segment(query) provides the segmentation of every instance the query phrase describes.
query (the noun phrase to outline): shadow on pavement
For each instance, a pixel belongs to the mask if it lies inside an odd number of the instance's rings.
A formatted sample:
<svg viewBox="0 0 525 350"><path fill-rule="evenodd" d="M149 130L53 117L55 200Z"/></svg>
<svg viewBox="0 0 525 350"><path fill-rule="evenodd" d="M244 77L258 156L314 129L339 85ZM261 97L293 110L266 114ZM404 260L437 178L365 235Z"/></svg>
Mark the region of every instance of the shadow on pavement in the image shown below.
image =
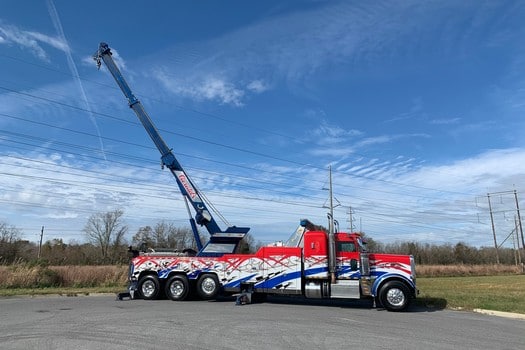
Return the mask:
<svg viewBox="0 0 525 350"><path fill-rule="evenodd" d="M347 300L341 299L309 299L302 297L278 296L268 296L263 300L254 301L253 304L267 303L274 304L308 305L328 307L353 308L358 309L369 309L386 310L380 306L375 306L372 299L351 299ZM406 312L432 312L444 310L447 305L447 300L440 298L418 298L413 300ZM231 302L235 300L233 297L220 297L213 301L218 302Z"/></svg>
<svg viewBox="0 0 525 350"><path fill-rule="evenodd" d="M442 298L420 297L421 298L416 298L409 309L409 311L414 312L429 312L440 311L446 309L447 305L447 300Z"/></svg>

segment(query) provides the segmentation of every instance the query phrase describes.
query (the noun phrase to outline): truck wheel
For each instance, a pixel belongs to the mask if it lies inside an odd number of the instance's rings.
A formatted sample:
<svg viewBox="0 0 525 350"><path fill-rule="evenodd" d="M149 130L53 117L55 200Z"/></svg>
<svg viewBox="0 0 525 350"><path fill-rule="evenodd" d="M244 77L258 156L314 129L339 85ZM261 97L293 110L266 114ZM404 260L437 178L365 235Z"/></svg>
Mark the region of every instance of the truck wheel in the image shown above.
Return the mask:
<svg viewBox="0 0 525 350"><path fill-rule="evenodd" d="M146 300L153 300L159 295L160 285L157 277L152 275L146 275L141 278L138 283L138 291L141 297Z"/></svg>
<svg viewBox="0 0 525 350"><path fill-rule="evenodd" d="M180 301L185 300L189 292L189 283L187 277L183 275L175 275L170 277L166 283L165 292L169 299L176 301Z"/></svg>
<svg viewBox="0 0 525 350"><path fill-rule="evenodd" d="M220 287L219 282L215 274L204 274L199 277L197 284L197 292L200 297L205 300L213 299L217 296Z"/></svg>
<svg viewBox="0 0 525 350"><path fill-rule="evenodd" d="M383 307L389 311L403 311L408 307L409 303L409 293L408 289L404 283L397 281L391 281L382 286L379 295L379 300Z"/></svg>

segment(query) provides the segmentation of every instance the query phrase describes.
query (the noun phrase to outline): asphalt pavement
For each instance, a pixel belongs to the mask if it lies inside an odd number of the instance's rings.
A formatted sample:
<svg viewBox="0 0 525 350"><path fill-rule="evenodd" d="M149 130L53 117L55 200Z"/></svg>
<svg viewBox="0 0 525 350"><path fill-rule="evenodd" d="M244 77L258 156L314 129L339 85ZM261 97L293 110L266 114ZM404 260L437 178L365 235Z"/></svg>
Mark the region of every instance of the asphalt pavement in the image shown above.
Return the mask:
<svg viewBox="0 0 525 350"><path fill-rule="evenodd" d="M273 298L264 303L237 306L234 299L224 299L217 301L193 301L175 302L167 300L150 301L140 300L129 300L119 301L109 294L96 296L16 298L0 299L0 349L136 349L283 349L287 350L364 348L369 349L513 349L525 349L525 320L465 311L431 309L415 306L410 308L407 312L395 313L372 307L370 303L359 301L342 302L325 300L319 301Z"/></svg>

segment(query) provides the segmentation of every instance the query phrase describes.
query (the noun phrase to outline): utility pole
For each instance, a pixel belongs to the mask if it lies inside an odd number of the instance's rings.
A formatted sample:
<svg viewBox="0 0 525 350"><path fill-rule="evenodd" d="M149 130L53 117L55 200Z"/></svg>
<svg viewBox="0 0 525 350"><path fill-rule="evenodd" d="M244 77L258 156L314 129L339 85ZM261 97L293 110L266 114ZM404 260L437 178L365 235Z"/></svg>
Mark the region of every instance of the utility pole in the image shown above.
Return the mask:
<svg viewBox="0 0 525 350"><path fill-rule="evenodd" d="M515 250L515 259L516 265L521 265L521 261L520 244L519 239L518 224L518 220L516 216L515 216L514 220L515 226L516 239ZM514 244L514 240L513 238L513 242Z"/></svg>
<svg viewBox="0 0 525 350"><path fill-rule="evenodd" d="M488 202L490 215L492 228L494 243L495 248L496 252L496 260L497 264L500 264L498 248L496 236L494 221L491 203L490 199L490 195L491 194L487 193Z"/></svg>
<svg viewBox="0 0 525 350"><path fill-rule="evenodd" d="M41 255L42 244L43 240L44 226L42 226L41 229L39 245L38 254L37 258L40 259Z"/></svg>
<svg viewBox="0 0 525 350"><path fill-rule="evenodd" d="M329 200L330 206L328 215L329 219L329 235L328 239L329 247L329 270L331 277L332 284L336 282L336 267L337 263L336 256L336 247L334 227L334 214L333 210L334 206L333 201L332 175L332 170L330 165L329 168Z"/></svg>
<svg viewBox="0 0 525 350"><path fill-rule="evenodd" d="M525 243L523 231L521 218L520 214L519 203L516 190L514 190L515 202L516 200L517 217L519 225L519 230L521 237L522 248L525 250ZM519 244L518 245L519 247Z"/></svg>

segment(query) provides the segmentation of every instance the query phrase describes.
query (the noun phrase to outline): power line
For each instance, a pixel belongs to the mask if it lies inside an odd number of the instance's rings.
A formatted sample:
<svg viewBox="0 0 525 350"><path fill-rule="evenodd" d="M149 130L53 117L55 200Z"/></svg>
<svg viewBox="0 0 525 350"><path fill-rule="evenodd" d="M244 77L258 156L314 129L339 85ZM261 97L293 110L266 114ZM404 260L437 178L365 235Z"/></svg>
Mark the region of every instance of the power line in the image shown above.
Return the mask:
<svg viewBox="0 0 525 350"><path fill-rule="evenodd" d="M300 162L280 157L273 156L259 152L249 150L238 147L187 135L181 133L160 129L164 133L169 134L203 143L228 149L261 157L304 167L308 167L324 171L326 169L310 164ZM128 120L110 115L106 113L102 113L75 106L58 101L42 97L8 88L0 86L1 89L17 94L34 98L57 104L61 106L71 108L78 111L92 113L104 117L109 118L132 125L140 125L136 122L132 122ZM352 177L359 178L382 183L387 184L422 190L433 191L444 193L465 195L465 193L431 188L409 184L405 184L387 180L374 178L369 176L344 173L335 171L335 173Z"/></svg>
<svg viewBox="0 0 525 350"><path fill-rule="evenodd" d="M92 137L98 137L98 135L79 131L68 128L54 126L47 123L38 122L34 122L29 119L0 113L2 115L15 119L59 129ZM222 162L205 158L186 155L186 156L219 164L238 167L251 170L256 170L256 169L238 165L227 162ZM11 134L16 137L29 138L40 140L42 142L47 142L52 140L17 133L13 133L8 131L3 131L4 133ZM133 143L112 138L104 137L105 140L110 140L116 142L123 143L123 144L136 146L148 149L154 149L151 147L145 146L141 144ZM395 194L395 192L375 189L368 189L366 190L371 191L388 194ZM55 143L75 148L79 147L83 149L87 149L86 147L58 142L55 141ZM121 158L130 156L115 152L105 152L107 153L111 153ZM428 196L415 194L408 194L408 196L426 198ZM133 157L134 158L146 162L150 162L150 160L148 159ZM95 152L98 150L90 148L89 151ZM98 157L93 157L96 159L101 159ZM257 170L258 171L267 172L263 170ZM11 141L15 143L20 141ZM294 179L296 178L291 176L289 177ZM348 188L353 186L344 186ZM356 188L360 187L354 186Z"/></svg>
<svg viewBox="0 0 525 350"><path fill-rule="evenodd" d="M389 194L402 195L406 197L423 199L427 200L433 198L413 189L458 195L470 195L472 194L459 192L442 190L434 188L422 187L380 179L369 176L350 174L343 172L336 172L340 175L369 180L383 184L400 187L406 190L397 192L380 189L345 185L343 188L350 191L353 188L360 190L377 192L383 194ZM253 151L239 147L225 144L170 131L163 131L166 133L190 139L195 141L246 153L303 167L326 170L320 167L284 158ZM18 95L23 98L38 99L64 107L72 108L80 112L90 112L85 109L74 106L51 99L31 94L18 91L13 89L3 88L4 89ZM370 204L379 209L392 209L401 208L406 212L421 215L422 213L410 209L401 205L400 201L394 202L399 205L388 204L386 200L383 199ZM85 146L62 143L54 140L54 143L62 147L67 147L86 152L86 154L78 154L89 159L100 160L101 158L88 154L91 152L96 152L96 150ZM194 159L212 162L251 171L259 171L264 174L274 175L271 171L267 171L215 160L186 155ZM80 135L91 137L97 137L97 135L87 133L77 130L55 126L49 123L36 122L26 118L23 120L42 126L56 128L60 130ZM101 113L95 113L103 118L110 118L120 123L125 123L128 125L140 126L137 122L132 122L126 119L117 117L113 115ZM146 159L124 154L118 152L114 152L110 154L120 159L132 159L138 162L145 162L150 163L151 161ZM296 195L296 193L280 190L276 190L276 186L282 186L284 184L277 182L265 182L274 185L268 192L272 194ZM251 127L248 125L235 122L212 114L204 113L190 109L185 109L193 113L197 113L246 127ZM105 140L116 142L146 149L153 149L153 148L127 141L104 137ZM309 197L315 199L312 188L305 186L295 186L296 189L303 189L309 193L304 195L305 198ZM251 180L255 183L257 180L248 176L240 176L236 174L230 174L228 175L244 182ZM264 187L259 187L245 184L238 187L264 190ZM296 180L297 176L282 174L278 174L284 179ZM256 200L255 196L237 196L237 198L243 198L249 200ZM64 152L64 148L45 148L48 150L55 150L58 152ZM88 82L98 84L116 90L115 87L92 81ZM31 136L36 141L46 142L52 140L41 138L35 138ZM19 137L25 137L21 134L11 132L10 136ZM114 163L130 166L130 164L119 160ZM364 197L358 197L352 194L347 194L354 198L362 200L367 199ZM220 174L200 169L205 174ZM314 185L318 183L317 180L311 178L306 181L311 181ZM29 146L35 146L31 144L19 142L18 144ZM287 204L288 203L275 200L275 203ZM8 116L18 120L24 119L19 117ZM71 76L70 74L56 70L62 74ZM272 132L262 129L258 130L271 133ZM274 133L275 135L286 136L278 133ZM187 167L190 169L199 169L198 168ZM100 179L93 175L93 179ZM207 177L201 179L208 181ZM413 191L407 191L408 187ZM15 141L9 140L9 142L17 142ZM439 215L439 213L434 213L434 215ZM413 203L406 201L407 204Z"/></svg>

